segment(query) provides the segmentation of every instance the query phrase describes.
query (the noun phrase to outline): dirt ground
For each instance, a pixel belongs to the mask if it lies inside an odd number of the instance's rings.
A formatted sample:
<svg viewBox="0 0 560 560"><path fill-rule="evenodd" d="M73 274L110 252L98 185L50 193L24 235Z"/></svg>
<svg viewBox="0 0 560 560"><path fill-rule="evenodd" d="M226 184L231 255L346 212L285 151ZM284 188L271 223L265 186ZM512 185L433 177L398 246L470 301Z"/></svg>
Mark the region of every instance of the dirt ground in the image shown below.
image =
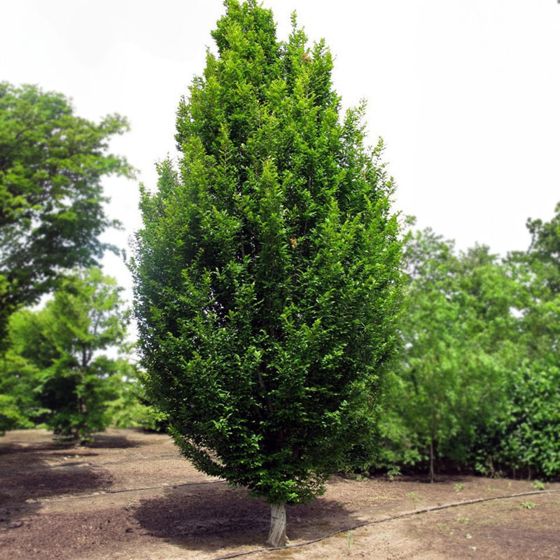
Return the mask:
<svg viewBox="0 0 560 560"><path fill-rule="evenodd" d="M351 480L334 476L325 495L309 505L288 508L288 531L292 546L283 550L267 550L263 545L268 531L269 507L240 489L232 489L223 482L198 473L186 460L180 457L168 436L116 429L97 436L93 446L69 448L54 445L45 430L13 431L0 439L0 559L136 560L221 559L235 557L267 560L296 559L300 560L352 558L356 559L415 560L478 558L495 560L560 559L560 484L548 484L540 493L527 481L470 477L450 477L434 484L410 478ZM433 507L471 501L485 497L492 500L427 511ZM527 491L534 494L510 497Z"/></svg>

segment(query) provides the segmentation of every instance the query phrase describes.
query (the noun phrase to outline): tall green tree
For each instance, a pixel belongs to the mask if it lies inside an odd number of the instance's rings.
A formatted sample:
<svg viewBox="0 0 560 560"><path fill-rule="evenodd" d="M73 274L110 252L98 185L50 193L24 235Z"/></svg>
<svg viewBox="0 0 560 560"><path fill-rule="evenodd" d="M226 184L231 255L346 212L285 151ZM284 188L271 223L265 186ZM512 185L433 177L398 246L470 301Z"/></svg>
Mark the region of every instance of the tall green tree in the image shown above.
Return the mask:
<svg viewBox="0 0 560 560"><path fill-rule="evenodd" d="M75 441L87 442L92 432L104 429L111 419L107 412L107 402L117 397L111 378L122 369L120 360L109 357L104 351L120 345L124 342L129 314L122 301L119 288L114 279L104 276L98 268L92 268L65 278L51 300L39 311L22 310L14 314L10 322L10 336L12 344L6 355L10 357L17 356L20 360L20 367L11 369L21 375L21 362L34 369L34 389L43 418L58 437Z"/></svg>
<svg viewBox="0 0 560 560"><path fill-rule="evenodd" d="M508 258L508 266L523 296L516 306L519 318L515 357L511 362L509 383L506 388L508 403L505 415L496 422L489 425L485 431L489 441L483 448L486 456L496 468L506 472L528 476L559 477L560 471L560 383L560 206L556 206L556 213L549 222L538 219L528 220L528 228L532 238L528 251L512 253Z"/></svg>
<svg viewBox="0 0 560 560"><path fill-rule="evenodd" d="M396 372L391 377L380 430L383 437L382 462L413 463L427 461L431 480L435 478L436 460L449 460L466 465L480 428L504 412L506 374L512 347L511 338L517 322L510 309L515 306L516 286L494 255L485 247L475 247L460 255L455 254L453 244L426 229L410 237L405 253L408 280L400 326L402 348Z"/></svg>
<svg viewBox="0 0 560 560"><path fill-rule="evenodd" d="M37 302L39 297L52 289L61 273L76 266L92 266L108 246L98 239L106 228L116 224L105 216L101 179L108 174L129 175L130 169L125 160L108 152L108 144L111 137L128 129L125 119L117 115L109 115L97 124L75 115L69 100L59 93L45 92L35 86L25 85L17 88L3 81L0 85L0 344L4 338L8 317L19 307Z"/></svg>
<svg viewBox="0 0 560 560"><path fill-rule="evenodd" d="M560 293L560 203L558 203L555 209L555 214L549 222L546 222L541 219L529 219L527 222L527 227L531 236L531 244L529 248L528 254L533 264L539 263L539 270L541 278L545 279L547 287L555 294Z"/></svg>
<svg viewBox="0 0 560 560"><path fill-rule="evenodd" d="M189 96L179 105L176 140L181 153L178 170L169 160L159 166L158 192L142 194L143 229L138 233L134 270L140 341L150 397L167 415L176 443L198 469L245 487L271 504L272 520L269 541L274 547L286 543L285 504L307 501L322 492L327 475L347 465L350 450L357 444L370 445L379 380L392 353L400 280L399 267L401 244L389 201L394 186L380 163L381 144L371 150L364 146L363 106L340 115L340 101L331 84L332 56L322 41L309 48L304 32L294 23L288 42L278 42L272 14L252 0L242 3L229 0L213 34L218 53L207 52L205 73L193 81Z"/></svg>
<svg viewBox="0 0 560 560"><path fill-rule="evenodd" d="M392 394L393 402L388 405L398 410L398 418L404 423L409 441L408 445L415 449L417 458L429 458L430 478L434 480L435 468L435 459L440 447L457 434L457 416L454 412L458 404L457 399L462 386L457 365L462 356L460 341L464 339L459 321L460 307L454 296L454 284L458 263L453 251L453 246L429 231L419 233L408 242L406 255L409 278L401 325L402 355L400 376L397 394Z"/></svg>
<svg viewBox="0 0 560 560"><path fill-rule="evenodd" d="M35 366L23 357L12 343L12 332L21 315L17 312L10 317L10 324L15 326L8 328L8 341L0 357L0 436L7 430L11 429L32 427L36 422L40 422L40 417L43 411L38 400L35 390L38 385L39 371Z"/></svg>
<svg viewBox="0 0 560 560"><path fill-rule="evenodd" d="M29 422L19 407L16 399L12 395L4 394L0 394L0 435L4 435L6 431L18 427L23 427L21 426L29 427Z"/></svg>
<svg viewBox="0 0 560 560"><path fill-rule="evenodd" d="M114 362L114 373L110 379L110 383L114 397L106 405L106 410L112 426L119 428L140 428L157 431L165 431L166 425L165 416L151 405L146 397L142 381L143 373L136 363L131 360L131 356L125 355Z"/></svg>

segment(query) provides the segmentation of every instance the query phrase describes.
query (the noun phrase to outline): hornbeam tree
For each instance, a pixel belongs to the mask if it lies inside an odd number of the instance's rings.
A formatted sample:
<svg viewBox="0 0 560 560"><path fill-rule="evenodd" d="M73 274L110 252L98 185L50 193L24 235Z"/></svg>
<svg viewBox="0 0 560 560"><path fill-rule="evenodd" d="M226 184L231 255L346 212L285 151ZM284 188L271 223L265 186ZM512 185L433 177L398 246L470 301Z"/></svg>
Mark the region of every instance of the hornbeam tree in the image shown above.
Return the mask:
<svg viewBox="0 0 560 560"><path fill-rule="evenodd" d="M395 318L399 297L401 244L396 217L391 212L392 183L380 161L381 143L372 149L364 146L363 106L341 115L340 100L331 82L332 56L322 41L311 47L294 20L288 41L278 42L272 13L252 1L229 0L213 34L217 52L208 52L203 76L194 78L189 95L179 103L176 139L180 155L178 167L169 159L160 164L158 189L142 196L143 228L138 232L134 267L136 309L148 389L152 400L168 416L171 433L182 452L201 471L244 487L271 503L270 545L286 544L286 504L304 502L322 493L327 476L349 466L350 458L367 451L375 424L375 408L379 382L394 345Z"/></svg>

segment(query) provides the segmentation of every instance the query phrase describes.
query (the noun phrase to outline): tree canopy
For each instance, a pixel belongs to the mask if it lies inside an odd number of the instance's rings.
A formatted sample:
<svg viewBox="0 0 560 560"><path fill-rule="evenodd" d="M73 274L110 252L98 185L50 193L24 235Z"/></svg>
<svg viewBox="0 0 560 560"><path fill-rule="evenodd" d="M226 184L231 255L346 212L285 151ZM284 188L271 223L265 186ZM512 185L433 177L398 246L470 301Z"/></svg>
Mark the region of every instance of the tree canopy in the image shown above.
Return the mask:
<svg viewBox="0 0 560 560"><path fill-rule="evenodd" d="M107 228L117 224L105 215L104 204L107 200L102 191L101 179L108 174L130 175L131 170L125 159L107 152L110 138L127 130L126 119L117 115L109 115L97 124L75 115L69 100L59 93L46 92L35 86L25 85L17 88L3 81L0 85L0 343L4 335L8 317L19 307L37 302L39 297L53 288L61 273L74 267L94 265L108 246L100 241L99 235Z"/></svg>
<svg viewBox="0 0 560 560"><path fill-rule="evenodd" d="M113 376L130 367L126 361L109 357L105 352L110 348L123 345L129 314L122 301L120 291L114 279L104 276L98 268L92 268L66 277L43 308L36 311L26 309L18 311L10 317L9 346L2 360L0 391L11 396L22 413L42 419L54 432L56 436L73 440L87 441L91 433L105 428L111 418L106 413L107 402L118 397L118 387L110 381Z"/></svg>
<svg viewBox="0 0 560 560"><path fill-rule="evenodd" d="M402 468L428 468L433 479L438 466L468 469L491 475L502 474L552 478L560 475L560 444L558 440L560 400L559 381L560 302L558 289L560 274L557 258L558 237L558 215L550 221L528 220L532 241L526 252L517 251L500 259L482 245L457 253L454 246L429 230L415 233L408 239L405 254L406 284L403 311L399 323L401 350L386 384L380 415L379 453L372 466L397 472Z"/></svg>
<svg viewBox="0 0 560 560"><path fill-rule="evenodd" d="M389 201L394 187L380 160L382 144L371 150L364 145L363 107L350 110L341 118L340 99L331 85L332 56L322 41L309 48L304 32L294 22L288 41L278 41L272 14L252 0L242 3L231 0L213 35L218 53L207 52L205 74L193 80L189 96L179 104L176 140L181 155L178 168L169 160L160 165L157 192L142 193L143 229L138 233L135 268L136 310L149 394L167 415L176 442L199 469L248 488L278 508L272 512L282 517L283 504L306 501L321 492L327 475L347 465L354 446L370 446L378 381L393 351L396 308L399 298L401 241ZM274 522L269 542L282 545L286 536Z"/></svg>

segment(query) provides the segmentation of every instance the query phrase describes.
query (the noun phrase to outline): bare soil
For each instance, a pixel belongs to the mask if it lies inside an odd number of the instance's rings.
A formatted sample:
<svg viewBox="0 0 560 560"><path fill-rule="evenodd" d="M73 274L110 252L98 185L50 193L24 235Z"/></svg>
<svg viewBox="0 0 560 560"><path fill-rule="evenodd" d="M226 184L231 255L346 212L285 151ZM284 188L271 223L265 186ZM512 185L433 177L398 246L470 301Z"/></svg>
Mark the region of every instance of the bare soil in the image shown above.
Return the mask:
<svg viewBox="0 0 560 560"><path fill-rule="evenodd" d="M91 446L69 448L55 445L45 430L12 431L0 440L0 559L136 560L221 559L231 557L274 560L287 559L316 560L352 558L403 560L454 559L471 558L495 560L560 559L560 483L547 484L545 490L537 493L530 482L476 477L447 477L433 484L414 478L353 480L334 476L324 496L309 505L288 507L289 549L273 550L264 548L269 522L269 506L248 496L246 492L201 474L181 457L168 436L128 430L111 430L97 436ZM425 509L477 499L490 499L431 511ZM513 496L524 492L535 492L526 496Z"/></svg>

